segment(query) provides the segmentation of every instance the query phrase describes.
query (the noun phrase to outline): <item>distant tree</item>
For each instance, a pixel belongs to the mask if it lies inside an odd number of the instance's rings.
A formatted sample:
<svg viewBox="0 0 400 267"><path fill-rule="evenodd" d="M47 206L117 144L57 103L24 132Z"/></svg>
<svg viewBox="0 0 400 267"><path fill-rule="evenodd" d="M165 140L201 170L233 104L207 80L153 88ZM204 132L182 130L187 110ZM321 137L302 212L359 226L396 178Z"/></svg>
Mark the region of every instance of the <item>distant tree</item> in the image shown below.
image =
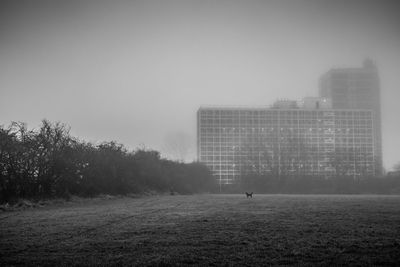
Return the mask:
<svg viewBox="0 0 400 267"><path fill-rule="evenodd" d="M353 148L339 147L337 147L334 152L330 153L329 157L330 161L330 164L333 168L335 172L335 176L338 177L343 177L352 176L354 172L354 159L355 161Z"/></svg>
<svg viewBox="0 0 400 267"><path fill-rule="evenodd" d="M400 162L398 162L398 163L394 165L393 169L396 171L400 171Z"/></svg>
<svg viewBox="0 0 400 267"><path fill-rule="evenodd" d="M164 149L168 158L182 162L184 162L191 153L193 149L193 144L194 142L189 134L182 132L171 132L173 133L169 133L165 136L164 145Z"/></svg>
<svg viewBox="0 0 400 267"><path fill-rule="evenodd" d="M235 156L236 164L240 167L240 171L242 176L258 174L256 175L270 175L278 177L282 177L290 175L303 175L305 172L305 167L308 163L309 159L309 150L302 139L298 138L290 129L281 130L279 137L277 134L263 135L258 132L248 134L246 138L241 143L240 147L236 151Z"/></svg>
<svg viewBox="0 0 400 267"><path fill-rule="evenodd" d="M274 171L275 164L274 160L275 152L273 143L268 142L265 137L256 132L249 132L246 136L241 142L240 146L234 149L234 163L242 178L257 175L262 175L268 173L270 173Z"/></svg>

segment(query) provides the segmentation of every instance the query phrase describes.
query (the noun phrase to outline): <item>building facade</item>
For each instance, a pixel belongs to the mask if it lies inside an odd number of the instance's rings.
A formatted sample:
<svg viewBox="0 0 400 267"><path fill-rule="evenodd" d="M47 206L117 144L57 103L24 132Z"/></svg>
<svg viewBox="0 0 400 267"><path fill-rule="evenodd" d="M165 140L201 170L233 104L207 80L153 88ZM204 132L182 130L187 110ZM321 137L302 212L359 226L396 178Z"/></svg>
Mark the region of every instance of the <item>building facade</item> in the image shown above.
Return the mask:
<svg viewBox="0 0 400 267"><path fill-rule="evenodd" d="M283 176L294 175L328 177L336 175L357 177L376 174L375 164L376 160L374 111L369 109L333 109L326 103L327 99L320 99L307 99L302 107L288 107L287 103L277 103L271 108L243 108L201 107L197 114L198 145L198 159L209 167L220 184L234 184L242 177L251 174Z"/></svg>
<svg viewBox="0 0 400 267"><path fill-rule="evenodd" d="M377 68L374 62L367 58L361 68L335 68L322 75L319 82L319 96L329 98L332 100L332 109L369 109L374 111L374 137L375 149L374 153L376 156L375 168L378 175L382 173L382 162L381 117L380 92L380 82Z"/></svg>

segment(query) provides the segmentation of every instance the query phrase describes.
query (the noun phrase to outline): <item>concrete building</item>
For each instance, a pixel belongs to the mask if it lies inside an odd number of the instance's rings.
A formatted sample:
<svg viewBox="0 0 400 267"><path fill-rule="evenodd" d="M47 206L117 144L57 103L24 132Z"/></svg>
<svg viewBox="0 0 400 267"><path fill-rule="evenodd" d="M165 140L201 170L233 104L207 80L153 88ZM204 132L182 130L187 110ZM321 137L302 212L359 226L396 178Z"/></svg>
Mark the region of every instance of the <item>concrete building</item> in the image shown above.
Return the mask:
<svg viewBox="0 0 400 267"><path fill-rule="evenodd" d="M382 173L382 162L381 117L380 92L380 82L377 68L374 62L367 58L361 68L335 68L322 75L319 82L319 96L329 98L332 100L332 109L369 109L374 111L374 136L375 150L374 152L376 161L375 164L375 168L378 175Z"/></svg>
<svg viewBox="0 0 400 267"><path fill-rule="evenodd" d="M197 113L198 145L198 159L209 167L221 185L236 183L239 178L249 174L269 174L277 176L297 175L326 177L335 176L349 176L354 177L382 175L381 121L380 92L378 71L374 63L367 59L361 68L341 68L333 69L321 76L319 84L319 97L307 97L298 102L285 99L277 101L270 107L254 108L256 107L243 108L201 107Z"/></svg>
<svg viewBox="0 0 400 267"><path fill-rule="evenodd" d="M332 108L332 102L330 98L318 97L305 97L299 102L299 106L300 108L309 109L317 109L322 108L320 109Z"/></svg>
<svg viewBox="0 0 400 267"><path fill-rule="evenodd" d="M198 145L198 159L209 167L220 184L231 184L237 182L243 175L252 174L269 174L278 176L301 175L327 177L335 175L345 175L354 177L372 175L376 172L374 162L376 161L374 137L374 111L364 109L333 109L323 105L314 108L306 107L294 107L292 101L289 108L285 105L274 104L272 108L268 107L258 108L243 108L201 107L197 112ZM320 101L315 99L314 104Z"/></svg>

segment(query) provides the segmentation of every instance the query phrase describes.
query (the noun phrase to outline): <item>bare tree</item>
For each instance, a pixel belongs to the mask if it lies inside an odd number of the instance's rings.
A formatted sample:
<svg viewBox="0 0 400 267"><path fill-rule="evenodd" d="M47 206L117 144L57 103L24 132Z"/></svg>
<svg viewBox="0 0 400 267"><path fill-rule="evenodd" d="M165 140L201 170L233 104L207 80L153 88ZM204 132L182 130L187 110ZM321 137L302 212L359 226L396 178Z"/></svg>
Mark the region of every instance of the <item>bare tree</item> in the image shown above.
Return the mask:
<svg viewBox="0 0 400 267"><path fill-rule="evenodd" d="M396 171L400 171L400 162L398 162L398 163L394 165L393 169Z"/></svg>

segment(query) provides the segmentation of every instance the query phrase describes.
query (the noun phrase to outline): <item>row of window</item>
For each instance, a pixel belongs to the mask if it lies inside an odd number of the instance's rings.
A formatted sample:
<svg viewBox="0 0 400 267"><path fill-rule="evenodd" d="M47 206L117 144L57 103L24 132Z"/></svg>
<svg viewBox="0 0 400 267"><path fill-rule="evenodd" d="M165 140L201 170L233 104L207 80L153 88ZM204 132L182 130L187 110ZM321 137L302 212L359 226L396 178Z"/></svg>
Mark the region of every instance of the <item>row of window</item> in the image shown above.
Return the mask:
<svg viewBox="0 0 400 267"><path fill-rule="evenodd" d="M306 145L293 143L295 144L270 145L267 145L262 147L258 144L248 144L241 146L212 146L208 145L200 146L201 154L208 151L223 152L231 153L241 151L243 152L248 151L255 151L264 153L269 152L283 150L290 148L291 152L295 150L299 152L316 151L321 150L326 148L335 149L338 151L359 151L367 149L373 150L373 145L369 143L357 143L351 144L343 143L335 145L327 143L319 144L321 143L307 143Z"/></svg>
<svg viewBox="0 0 400 267"><path fill-rule="evenodd" d="M317 135L304 136L292 137L274 137L257 138L249 137L251 138L230 137L204 137L200 138L199 146L207 145L220 146L239 146L239 144L254 144L258 146L263 145L274 145L297 144L318 143L322 144L327 143L368 143L372 144L373 139L370 135L362 134L356 135L346 135L326 136L322 137Z"/></svg>
<svg viewBox="0 0 400 267"><path fill-rule="evenodd" d="M217 126L222 127L245 127L243 126L250 127L263 127L261 126L268 127L273 126L278 127L279 125L297 127L301 126L306 127L312 126L335 125L350 125L348 126L357 125L365 125L372 126L372 120L349 120L331 121L327 121L307 120L274 120L252 121L246 121L224 120L201 120L201 127L205 127L209 126L213 127Z"/></svg>
<svg viewBox="0 0 400 267"><path fill-rule="evenodd" d="M283 127L281 124L280 127L276 126L277 127L260 127L262 128L254 127L249 128L241 127L202 127L199 132L202 134L205 133L216 133L220 134L239 133L259 133L261 134L265 132L274 132L278 131L297 132L320 131L341 132L348 132L348 131L361 129L362 130L369 130L372 134L372 127L367 125L355 125L352 127L320 127L316 128L316 127L301 126L303 127Z"/></svg>
<svg viewBox="0 0 400 267"><path fill-rule="evenodd" d="M200 117L204 116L208 116L212 117L217 116L228 116L226 117L235 116L247 116L251 117L260 116L277 116L278 114L281 116L297 116L301 115L306 116L357 116L363 117L364 116L369 116L371 113L371 111L364 110L366 111L348 110L344 111L332 110L324 110L326 111L318 110L278 110L274 109L260 110L220 110L200 110L199 115Z"/></svg>

